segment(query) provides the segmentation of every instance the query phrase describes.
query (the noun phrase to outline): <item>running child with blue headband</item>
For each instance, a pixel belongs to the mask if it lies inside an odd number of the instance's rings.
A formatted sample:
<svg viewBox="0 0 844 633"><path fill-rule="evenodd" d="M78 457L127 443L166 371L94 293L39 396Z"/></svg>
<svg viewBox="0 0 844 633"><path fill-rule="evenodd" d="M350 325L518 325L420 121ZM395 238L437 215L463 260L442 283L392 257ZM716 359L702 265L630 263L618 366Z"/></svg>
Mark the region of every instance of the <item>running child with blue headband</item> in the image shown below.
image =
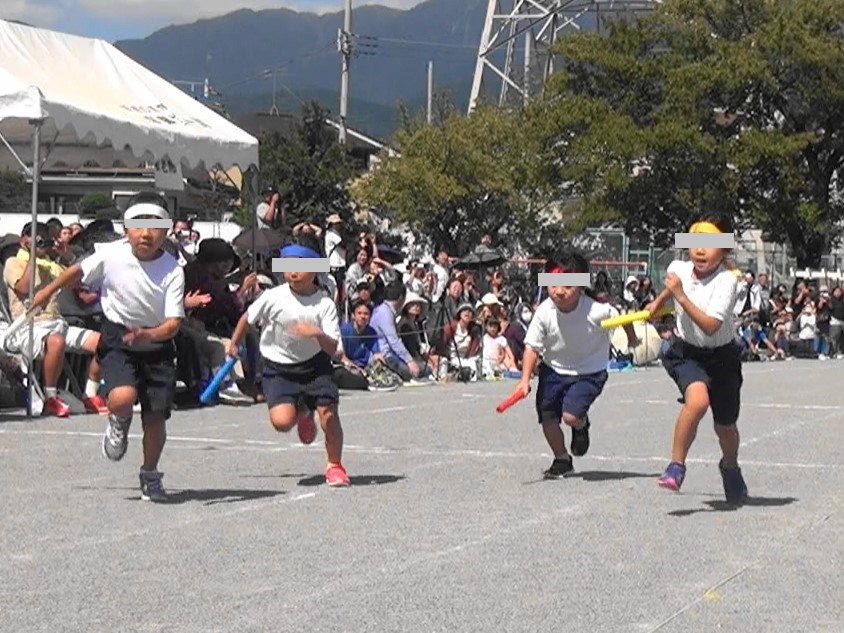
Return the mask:
<svg viewBox="0 0 844 633"><path fill-rule="evenodd" d="M668 268L664 290L647 308L653 315L669 298L674 303L677 335L671 339L662 364L681 392L683 405L675 425L671 461L657 483L662 487L679 492L685 478L687 457L701 420L710 407L723 456L718 465L727 502L738 504L746 499L748 492L738 463L739 435L736 424L739 414L743 379L739 349L734 340L733 310L736 300L737 280L728 256L732 229L726 221L713 218L707 218L691 227L685 247L689 249L689 261L673 261Z"/></svg>
<svg viewBox="0 0 844 633"><path fill-rule="evenodd" d="M261 327L260 352L264 359L263 387L271 423L278 432L289 432L296 425L300 441L306 445L313 443L317 434L313 411L317 412L324 433L328 464L325 473L327 485L334 487L351 485L342 462L343 434L338 412L339 392L333 380L332 359L337 352L340 340L339 320L335 302L316 286L318 262L309 267L305 261L295 262L291 260L322 260L319 244L310 234L300 234L294 243L286 246L281 250L282 262L288 261L284 273L286 283L266 291L252 304L241 318L231 338L228 354L235 358L248 326Z"/></svg>

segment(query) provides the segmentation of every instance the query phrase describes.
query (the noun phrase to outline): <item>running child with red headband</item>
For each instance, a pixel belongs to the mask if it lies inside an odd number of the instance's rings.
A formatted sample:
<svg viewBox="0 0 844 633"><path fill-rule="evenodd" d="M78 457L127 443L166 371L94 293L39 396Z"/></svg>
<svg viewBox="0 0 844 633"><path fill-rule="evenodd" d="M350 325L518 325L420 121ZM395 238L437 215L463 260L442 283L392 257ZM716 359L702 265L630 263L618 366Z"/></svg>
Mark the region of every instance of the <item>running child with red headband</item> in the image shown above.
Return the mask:
<svg viewBox="0 0 844 633"><path fill-rule="evenodd" d="M549 297L538 306L526 334L522 378L516 391L526 396L531 390L530 379L538 363L539 376L536 398L536 412L547 442L554 455L553 463L545 472L545 478L558 480L574 471L572 456L567 453L561 422L572 428L571 453L575 456L585 456L590 446L588 411L602 391L608 377L607 366L610 355L610 331L601 327L601 322L619 314L610 304L596 301L587 284L575 286L548 286ZM588 278L589 264L582 255L567 252L559 260L546 265L546 273L578 273ZM632 348L637 344L632 324L624 328Z"/></svg>
<svg viewBox="0 0 844 633"><path fill-rule="evenodd" d="M674 303L677 335L670 339L668 348L663 357L663 365L681 392L683 405L675 426L671 461L657 485L679 492L685 478L687 457L701 420L710 407L723 456L719 464L726 500L731 503L740 503L747 498L748 491L738 464L739 434L736 425L740 409L740 394L743 381L740 352L734 340L733 308L736 302L737 280L728 256L734 239L729 221L708 218L691 226L690 234L678 234L676 247L689 249L690 261L673 261L667 269L665 289L647 308L653 315L669 298Z"/></svg>
<svg viewBox="0 0 844 633"><path fill-rule="evenodd" d="M335 487L351 485L342 463L343 433L338 413L339 391L334 381L332 361L341 339L336 304L316 284L318 263L309 261L318 259L328 263L321 255L319 242L310 234L299 234L295 243L285 246L281 252L286 283L266 291L252 304L241 318L231 338L228 354L233 357L238 356L238 347L249 326L261 326L260 353L264 359L263 386L272 426L279 432L288 432L297 427L300 442L307 445L315 442L316 432L313 411L318 413L324 434L328 462L325 473L327 485Z"/></svg>

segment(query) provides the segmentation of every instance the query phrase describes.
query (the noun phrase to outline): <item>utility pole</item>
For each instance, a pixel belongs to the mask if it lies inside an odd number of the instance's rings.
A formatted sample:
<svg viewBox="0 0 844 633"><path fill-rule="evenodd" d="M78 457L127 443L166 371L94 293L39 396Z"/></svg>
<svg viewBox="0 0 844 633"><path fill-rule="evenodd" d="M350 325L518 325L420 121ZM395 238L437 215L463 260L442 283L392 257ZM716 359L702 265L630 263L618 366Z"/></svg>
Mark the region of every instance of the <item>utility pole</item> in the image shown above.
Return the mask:
<svg viewBox="0 0 844 633"><path fill-rule="evenodd" d="M427 122L429 125L433 123L433 88L434 84L433 61L428 61L427 88Z"/></svg>
<svg viewBox="0 0 844 633"><path fill-rule="evenodd" d="M352 0L345 0L345 7L344 26L338 37L338 48L342 58L341 88L340 101L340 125L339 142L345 145L347 136L347 120L348 108L350 64L352 52L352 36L351 32L352 24Z"/></svg>

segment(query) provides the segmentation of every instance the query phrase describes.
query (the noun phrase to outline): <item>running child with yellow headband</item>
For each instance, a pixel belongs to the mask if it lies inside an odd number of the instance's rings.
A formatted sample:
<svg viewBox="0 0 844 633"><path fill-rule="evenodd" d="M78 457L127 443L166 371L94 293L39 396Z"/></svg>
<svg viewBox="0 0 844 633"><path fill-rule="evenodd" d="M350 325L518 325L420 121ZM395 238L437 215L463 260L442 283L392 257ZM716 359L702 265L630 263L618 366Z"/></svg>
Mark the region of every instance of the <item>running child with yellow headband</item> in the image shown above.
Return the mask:
<svg viewBox="0 0 844 633"><path fill-rule="evenodd" d="M647 308L653 315L669 299L674 303L677 335L671 338L663 359L663 365L680 390L683 404L675 426L671 461L658 482L659 486L676 491L680 490L686 475L686 460L701 420L710 407L723 456L719 464L726 500L731 503L740 503L746 499L748 492L738 462L739 434L736 425L740 409L740 394L743 381L740 354L734 340L733 307L736 301L737 279L727 258L733 233L729 223L723 220L708 218L693 225L682 244L678 233L677 247L689 249L689 261L675 261L668 267L664 290Z"/></svg>

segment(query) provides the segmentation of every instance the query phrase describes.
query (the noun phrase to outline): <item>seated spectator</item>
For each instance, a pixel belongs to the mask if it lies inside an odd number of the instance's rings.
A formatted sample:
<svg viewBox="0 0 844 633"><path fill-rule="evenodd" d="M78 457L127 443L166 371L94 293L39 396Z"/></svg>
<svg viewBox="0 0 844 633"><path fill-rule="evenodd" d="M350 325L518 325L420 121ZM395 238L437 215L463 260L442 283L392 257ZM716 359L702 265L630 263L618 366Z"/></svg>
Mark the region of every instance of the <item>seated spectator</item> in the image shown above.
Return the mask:
<svg viewBox="0 0 844 633"><path fill-rule="evenodd" d="M425 323L428 317L429 307L428 301L417 294L412 292L407 292L397 327L399 335L406 348L418 365L425 366L432 372L437 370L438 358L429 359L430 347L425 339Z"/></svg>
<svg viewBox="0 0 844 633"><path fill-rule="evenodd" d="M497 315L501 325L501 335L505 338L512 353L519 369L521 370L523 356L525 349L525 337L528 327L533 315L532 311L528 305L524 304L517 306L511 310L509 305L502 306L500 315ZM517 314L516 319L512 317L513 312Z"/></svg>
<svg viewBox="0 0 844 633"><path fill-rule="evenodd" d="M639 285L639 279L634 275L629 275L626 280L622 295L622 306L625 310L634 311L638 309L639 302L637 296Z"/></svg>
<svg viewBox="0 0 844 633"><path fill-rule="evenodd" d="M342 324L340 328L342 345L339 355L342 367L345 371L335 371L335 380L341 388L356 388L359 382L352 379L344 372L348 372L355 376L362 376L368 388L374 391L390 391L395 389L401 384L401 378L390 370L385 363L384 355L380 353L377 332L370 326L371 308L364 302L353 303L352 321Z"/></svg>
<svg viewBox="0 0 844 633"><path fill-rule="evenodd" d="M469 370L472 380L479 380L481 346L482 338L480 328L474 321L475 311L471 304L466 303L460 306L457 311L457 319L447 324L444 329L444 341L449 359L450 368L458 372L462 369Z"/></svg>
<svg viewBox="0 0 844 633"><path fill-rule="evenodd" d="M416 362L398 335L396 320L399 309L403 307L406 291L404 284L400 280L396 280L385 289L385 301L376 307L371 320L371 325L378 335L378 343L380 352L384 355L388 367L396 373L406 382L410 382L416 379L426 378L429 374L426 367Z"/></svg>
<svg viewBox="0 0 844 633"><path fill-rule="evenodd" d="M764 345L771 353L773 358L778 359L785 359L786 355L785 351L776 347L768 338L758 318L745 317L742 322L738 327L737 344L742 355L742 360L760 360L759 346Z"/></svg>
<svg viewBox="0 0 844 633"><path fill-rule="evenodd" d="M635 292L636 308L638 310L642 310L656 298L656 293L653 287L651 277L647 275L642 275L638 281L638 286Z"/></svg>
<svg viewBox="0 0 844 633"><path fill-rule="evenodd" d="M378 334L374 328L370 325L371 313L369 305L363 302L359 301L352 305L352 321L342 324L340 328L342 342L343 358L360 369L364 369L371 363L373 359L384 358L379 349Z"/></svg>
<svg viewBox="0 0 844 633"><path fill-rule="evenodd" d="M185 267L185 283L186 299L206 295L211 298L192 308L181 331L191 337L204 361L206 374L210 379L226 360L226 350L238 320L245 310L246 301L258 288L256 272L246 275L236 292L229 289L227 275L238 268L240 261L230 244L219 238L208 238L201 243L196 258ZM257 394L247 397L233 381L220 388L220 399L226 402L238 403L256 400ZM239 362L233 370L237 380L254 380L254 371L246 371ZM246 339L247 347L255 357L256 342L254 336Z"/></svg>
<svg viewBox="0 0 844 633"><path fill-rule="evenodd" d="M444 318L443 321L448 322L457 319L457 311L460 305L463 305L466 301L464 294L463 282L459 278L454 278L449 281L443 301Z"/></svg>
<svg viewBox="0 0 844 633"><path fill-rule="evenodd" d="M55 294L39 315L34 318L32 326L34 338L34 358L43 360L43 384L45 395L44 412L59 417L69 417L70 407L58 397L57 387L59 378L64 368L64 355L66 350L92 355L83 401L86 411L103 415L109 414L104 399L99 395L100 381L100 366L95 354L100 338L99 332L69 326L61 315L57 297ZM4 280L7 288L11 318L16 319L27 312L23 302L29 298L31 269L30 254L32 224L28 223L23 227L18 254L7 258L4 267ZM53 281L64 270L61 265L48 259L50 228L40 222L36 227L35 292ZM30 326L23 326L6 344L7 350L26 356L28 352Z"/></svg>
<svg viewBox="0 0 844 633"><path fill-rule="evenodd" d="M482 373L485 378L495 378L507 372L519 372L512 352L509 348L507 341L501 334L501 323L495 317L489 316L483 325L485 333L482 342L482 352L483 356L482 367Z"/></svg>

